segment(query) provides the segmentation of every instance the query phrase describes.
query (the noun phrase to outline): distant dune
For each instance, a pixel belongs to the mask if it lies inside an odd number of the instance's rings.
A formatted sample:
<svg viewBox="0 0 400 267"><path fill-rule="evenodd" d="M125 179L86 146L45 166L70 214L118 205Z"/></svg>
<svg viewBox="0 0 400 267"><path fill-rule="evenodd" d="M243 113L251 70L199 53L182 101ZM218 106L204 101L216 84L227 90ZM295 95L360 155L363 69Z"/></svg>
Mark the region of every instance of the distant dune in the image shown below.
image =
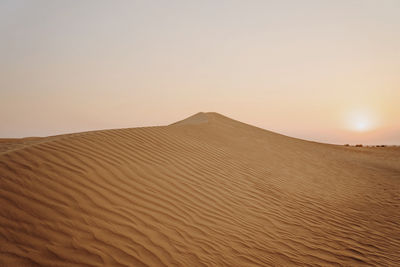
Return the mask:
<svg viewBox="0 0 400 267"><path fill-rule="evenodd" d="M301 140L277 134L236 121L215 113L200 113L169 126L98 131L31 139L1 139L0 145L0 266L250 266L400 266L400 147L360 148L331 145Z"/></svg>

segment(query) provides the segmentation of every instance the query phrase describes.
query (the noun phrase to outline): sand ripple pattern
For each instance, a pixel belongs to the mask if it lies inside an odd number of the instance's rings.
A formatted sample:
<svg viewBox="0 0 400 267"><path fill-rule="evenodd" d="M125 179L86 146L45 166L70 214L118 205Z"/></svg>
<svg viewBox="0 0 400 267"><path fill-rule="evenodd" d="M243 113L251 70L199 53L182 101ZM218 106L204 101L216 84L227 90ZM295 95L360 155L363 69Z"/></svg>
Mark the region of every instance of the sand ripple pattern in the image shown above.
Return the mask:
<svg viewBox="0 0 400 267"><path fill-rule="evenodd" d="M358 148L327 145L290 138L235 121L215 113L199 113L183 121L167 126L98 131L58 136L25 141L0 142L0 266L400 266L400 148Z"/></svg>

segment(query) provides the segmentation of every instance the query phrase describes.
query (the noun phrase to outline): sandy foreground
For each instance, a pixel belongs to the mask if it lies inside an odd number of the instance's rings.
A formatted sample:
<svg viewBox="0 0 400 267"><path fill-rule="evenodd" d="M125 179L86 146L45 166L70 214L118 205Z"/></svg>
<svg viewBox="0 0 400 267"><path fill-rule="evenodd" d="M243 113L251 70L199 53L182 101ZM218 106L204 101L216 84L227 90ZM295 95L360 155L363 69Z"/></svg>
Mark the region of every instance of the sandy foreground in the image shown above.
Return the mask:
<svg viewBox="0 0 400 267"><path fill-rule="evenodd" d="M199 113L180 122L167 126L97 131L41 138L0 139L0 266L202 266L400 266L400 148L358 148L323 144L291 138L248 125L214 113Z"/></svg>

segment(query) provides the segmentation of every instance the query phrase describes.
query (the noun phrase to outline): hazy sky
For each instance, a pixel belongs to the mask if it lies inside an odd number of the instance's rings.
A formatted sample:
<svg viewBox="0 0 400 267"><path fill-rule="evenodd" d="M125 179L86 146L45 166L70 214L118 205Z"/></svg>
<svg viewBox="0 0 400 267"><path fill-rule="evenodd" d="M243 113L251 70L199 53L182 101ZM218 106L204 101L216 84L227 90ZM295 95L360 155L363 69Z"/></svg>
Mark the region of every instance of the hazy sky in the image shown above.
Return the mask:
<svg viewBox="0 0 400 267"><path fill-rule="evenodd" d="M101 1L2 1L0 3L0 137L46 136L55 134L109 128L119 128L169 124L200 111L215 111L247 123L295 137L333 143L355 143L400 144L400 1L375 0L341 1L281 1Z"/></svg>

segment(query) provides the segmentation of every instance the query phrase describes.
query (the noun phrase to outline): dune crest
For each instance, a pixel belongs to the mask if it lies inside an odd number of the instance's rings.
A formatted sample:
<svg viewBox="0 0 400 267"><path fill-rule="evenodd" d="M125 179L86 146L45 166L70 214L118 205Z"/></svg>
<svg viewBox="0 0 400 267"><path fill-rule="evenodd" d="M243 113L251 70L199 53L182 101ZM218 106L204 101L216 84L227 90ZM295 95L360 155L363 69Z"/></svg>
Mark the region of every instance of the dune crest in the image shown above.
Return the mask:
<svg viewBox="0 0 400 267"><path fill-rule="evenodd" d="M248 125L228 118L216 113L198 113L186 119L168 126L98 131L27 140L1 140L0 148L0 266L239 266L400 266L400 149L395 147L381 148L357 148L316 143L288 137Z"/></svg>
<svg viewBox="0 0 400 267"><path fill-rule="evenodd" d="M191 125L196 124L207 123L208 121L208 117L209 117L206 113L202 112L199 112L183 120L176 122L170 125Z"/></svg>

